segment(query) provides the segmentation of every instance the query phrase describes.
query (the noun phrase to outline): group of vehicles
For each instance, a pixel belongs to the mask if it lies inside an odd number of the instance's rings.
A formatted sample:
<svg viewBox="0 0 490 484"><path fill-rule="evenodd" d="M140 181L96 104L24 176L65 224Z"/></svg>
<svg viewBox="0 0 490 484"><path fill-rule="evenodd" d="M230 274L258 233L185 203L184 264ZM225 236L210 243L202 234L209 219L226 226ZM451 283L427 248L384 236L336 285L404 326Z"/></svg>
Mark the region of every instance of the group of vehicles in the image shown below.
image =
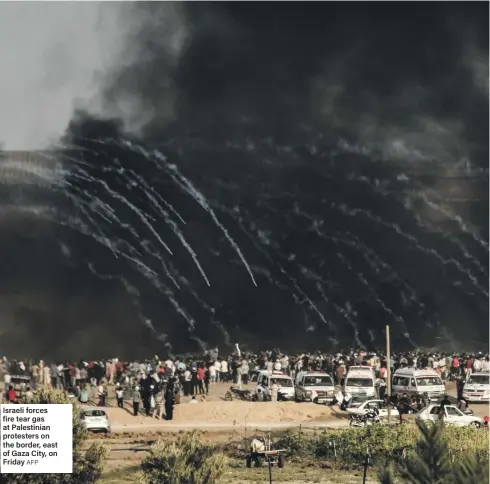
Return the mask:
<svg viewBox="0 0 490 484"><path fill-rule="evenodd" d="M251 392L251 398L262 392L265 400L270 400L272 387L275 383L278 387L278 400L293 400L299 402L310 402L324 404L334 401L336 391L334 381L327 372L299 372L294 380L287 374L280 372L257 371L252 375L251 382L256 385ZM446 393L445 384L437 373L432 369L421 370L413 368L403 368L396 371L393 376L391 392L393 395L420 396L424 395L433 400L441 399ZM376 399L378 394L377 387L379 383L375 375L374 369L368 366L353 366L348 371L341 385L343 391L350 394L357 401ZM468 377L464 384L463 397L469 402L490 401L490 377L488 372L478 372Z"/></svg>
<svg viewBox="0 0 490 484"><path fill-rule="evenodd" d="M334 402L336 398L335 383L329 374L324 372L299 372L294 380L287 374L280 372L257 371L252 375L251 382L255 385L253 389L247 391L246 400L271 400L271 391L274 384L278 387L278 400L327 404ZM351 425L367 425L378 422L388 415L388 406L378 395L377 381L374 370L367 366L355 366L350 368L342 382L341 388L344 394L350 394L351 401L347 409L350 415ZM434 370L428 369L403 368L396 371L393 376L391 394L406 397L410 399L414 396L423 396L431 402L436 402L442 399L446 393L445 384ZM448 422L461 426L468 425L481 426L484 421L468 412L463 412L454 405L444 406L444 415L441 417L438 403L431 403L416 415L418 420L433 421L437 418L444 418ZM488 372L479 372L471 375L464 383L463 396L468 402L481 402L490 400L490 376ZM398 409L390 404L392 417L399 418ZM258 398L259 393L263 394L262 398Z"/></svg>
<svg viewBox="0 0 490 484"><path fill-rule="evenodd" d="M484 424L484 420L474 415L472 411L463 412L454 405L444 405L442 409L440 403L431 403L416 414L416 420L428 423L434 423L443 419L447 423L453 424L457 426L473 426L479 428ZM363 427L376 424L388 416L388 405L382 400L369 400L348 408L349 418L349 422L350 426ZM394 419L399 418L399 413L396 407L391 405L391 414Z"/></svg>

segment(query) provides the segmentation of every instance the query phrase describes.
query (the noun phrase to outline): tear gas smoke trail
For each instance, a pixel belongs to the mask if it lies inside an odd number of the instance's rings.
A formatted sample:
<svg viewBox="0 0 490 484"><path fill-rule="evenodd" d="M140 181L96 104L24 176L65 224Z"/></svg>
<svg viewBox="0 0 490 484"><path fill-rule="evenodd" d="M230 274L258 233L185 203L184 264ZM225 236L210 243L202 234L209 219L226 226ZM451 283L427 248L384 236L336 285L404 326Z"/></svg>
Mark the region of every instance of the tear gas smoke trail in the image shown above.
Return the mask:
<svg viewBox="0 0 490 484"><path fill-rule="evenodd" d="M0 100L9 116L0 116L0 137L9 149L45 146L69 124L65 137L57 142L63 167L58 171L24 169L24 180L16 162L0 172L2 251L13 254L0 271L0 287L26 288L34 277L62 265L56 260L14 263L22 237L31 237L25 253L43 253L50 244L70 248L70 282L76 285L82 275L74 269L79 260L100 290L101 278L87 268L87 262L122 292L96 304L102 315L112 300L122 304L133 292L122 280L138 290L151 342L162 333L179 350L194 342L199 348L255 333L262 340L290 343L327 341L375 347L385 324L393 324L394 344L409 348L411 335L421 343L443 333L465 329L486 338L488 315L488 241L483 235L488 227L488 166L488 86L481 74L488 66L488 6L439 5L426 13L427 24L414 34L411 8L358 11L361 22L352 22L352 7L329 10L329 5L287 6L280 10L264 5L250 11L245 4L141 4L62 6L58 12L0 5L0 28L5 18L12 24L0 30L21 47L14 57L12 48L3 58L9 89L0 89ZM17 227L28 215L43 223L49 236ZM12 320L16 305L4 298L0 300L0 321ZM46 319L78 323L78 314L52 312ZM8 347L23 348L21 339L1 325ZM476 180L447 183L441 181L462 172ZM124 325L141 319L137 309L128 311ZM71 294L67 288L52 307L61 308ZM72 146L85 152L79 161L70 156ZM70 115L75 103L90 114ZM76 294L92 285L86 282L71 290ZM472 202L452 202L454 189L458 197ZM35 330L15 324L24 335ZM23 13L16 20L7 10ZM116 327L108 317L103 324ZM43 285L36 286L42 300Z"/></svg>

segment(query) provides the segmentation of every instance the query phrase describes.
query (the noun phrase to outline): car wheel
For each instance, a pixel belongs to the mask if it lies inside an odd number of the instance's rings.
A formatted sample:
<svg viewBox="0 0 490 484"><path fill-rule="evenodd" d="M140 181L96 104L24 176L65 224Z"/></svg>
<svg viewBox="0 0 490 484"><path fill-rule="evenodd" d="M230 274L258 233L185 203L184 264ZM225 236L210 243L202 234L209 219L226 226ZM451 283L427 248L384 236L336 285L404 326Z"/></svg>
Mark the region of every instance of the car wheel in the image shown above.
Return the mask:
<svg viewBox="0 0 490 484"><path fill-rule="evenodd" d="M475 421L470 424L470 425L478 429L481 428L481 423L477 421Z"/></svg>
<svg viewBox="0 0 490 484"><path fill-rule="evenodd" d="M278 468L284 468L285 464L285 456L283 455L279 455L278 458Z"/></svg>
<svg viewBox="0 0 490 484"><path fill-rule="evenodd" d="M247 457L246 460L246 466L247 468L251 468L252 466L252 461L251 457Z"/></svg>

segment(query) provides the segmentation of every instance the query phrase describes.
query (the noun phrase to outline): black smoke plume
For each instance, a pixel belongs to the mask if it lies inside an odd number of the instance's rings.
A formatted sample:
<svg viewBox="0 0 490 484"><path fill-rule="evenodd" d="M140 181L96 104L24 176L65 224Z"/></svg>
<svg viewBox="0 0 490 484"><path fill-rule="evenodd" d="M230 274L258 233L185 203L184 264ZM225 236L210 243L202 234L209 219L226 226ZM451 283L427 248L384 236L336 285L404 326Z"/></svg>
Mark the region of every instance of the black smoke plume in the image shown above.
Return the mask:
<svg viewBox="0 0 490 484"><path fill-rule="evenodd" d="M366 4L348 3L137 3L126 10L141 26L126 39L133 56L107 76L101 89L103 112L121 113L110 118L77 110L62 139L62 149L43 158L60 160L61 183L20 191L17 184L5 184L0 244L5 257L0 274L1 350L8 354L66 358L124 356L197 350L216 343L223 349L237 340L252 348L276 346L290 350L357 346L382 347L384 326L390 324L396 349L441 345L454 348L455 340L472 348L488 340L488 5L482 3Z"/></svg>

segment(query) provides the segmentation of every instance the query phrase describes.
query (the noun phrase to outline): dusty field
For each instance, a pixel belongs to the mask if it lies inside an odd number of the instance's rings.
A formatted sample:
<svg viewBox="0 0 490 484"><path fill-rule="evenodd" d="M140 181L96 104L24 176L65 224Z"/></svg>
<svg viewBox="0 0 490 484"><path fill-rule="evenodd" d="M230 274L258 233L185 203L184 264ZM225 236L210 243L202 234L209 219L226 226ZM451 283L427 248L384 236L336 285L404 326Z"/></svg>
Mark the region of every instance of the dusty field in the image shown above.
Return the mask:
<svg viewBox="0 0 490 484"><path fill-rule="evenodd" d="M251 426L280 426L297 425L301 423L322 424L341 419L343 415L329 407L322 405L316 405L311 403L299 404L292 402L264 403L235 401L231 402L220 401L222 402L209 402L201 404L184 404L176 405L172 422L139 415L136 417L131 414L129 409L107 408L113 431L118 432L133 429L137 431L140 426L146 427L151 426L157 430L193 427L206 429L213 428L227 428Z"/></svg>
<svg viewBox="0 0 490 484"><path fill-rule="evenodd" d="M329 426L335 427L345 424L345 415L331 407L309 403L297 404L293 402L262 403L238 401L224 401L223 396L230 386L227 384L216 384L211 390L206 403L188 404L189 399L185 397L184 402L175 406L173 421L167 421L146 417L140 410L140 414L135 417L132 410L131 402L127 401L124 409L117 408L112 394L108 399L109 405L107 411L111 422L112 432L117 433L123 432L164 431L171 431L186 430L197 428L208 430L228 430L250 428L284 428L306 424L322 427Z"/></svg>

